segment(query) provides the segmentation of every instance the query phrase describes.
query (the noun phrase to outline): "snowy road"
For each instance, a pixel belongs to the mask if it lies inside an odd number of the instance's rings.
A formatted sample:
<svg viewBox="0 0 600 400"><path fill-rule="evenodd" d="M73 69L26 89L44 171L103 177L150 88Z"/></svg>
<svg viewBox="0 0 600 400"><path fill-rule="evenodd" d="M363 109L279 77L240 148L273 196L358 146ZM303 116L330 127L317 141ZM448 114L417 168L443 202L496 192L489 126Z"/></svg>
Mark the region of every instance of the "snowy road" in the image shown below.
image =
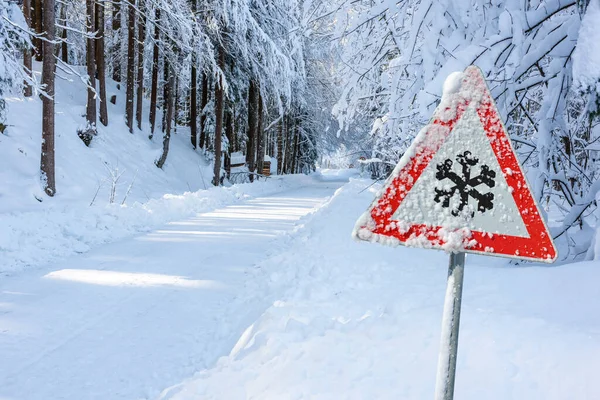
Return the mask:
<svg viewBox="0 0 600 400"><path fill-rule="evenodd" d="M211 366L219 356L228 354L245 328L269 306L271 301L267 294L253 291L246 277L262 259L284 249L289 243L290 235L301 219L326 201L342 183L338 182L316 182L312 186L250 201L209 212L184 221L172 223L149 234L105 246L33 273L6 279L0 284L0 399L22 400L51 399L138 399L155 397L165 388L180 382L197 371Z"/></svg>

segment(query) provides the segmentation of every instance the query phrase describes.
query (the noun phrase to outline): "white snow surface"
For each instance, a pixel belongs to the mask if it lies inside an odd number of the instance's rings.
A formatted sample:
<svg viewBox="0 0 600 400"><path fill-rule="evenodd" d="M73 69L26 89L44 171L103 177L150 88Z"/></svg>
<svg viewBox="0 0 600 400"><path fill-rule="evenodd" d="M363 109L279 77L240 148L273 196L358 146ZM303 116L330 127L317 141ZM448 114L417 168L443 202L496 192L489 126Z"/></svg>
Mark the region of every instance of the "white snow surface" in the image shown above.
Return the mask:
<svg viewBox="0 0 600 400"><path fill-rule="evenodd" d="M265 291L262 261L269 256L280 252L291 244L297 228L343 183L306 178L304 186L249 200L171 222L144 235L119 241L61 261L3 278L0 283L0 398L13 400L82 399L152 399L159 395L163 389L176 384L195 372L212 366L218 357L228 353L245 329L277 298ZM170 216L177 215L178 203L165 201L161 206L174 212ZM226 193L237 193L226 189L214 189Z"/></svg>
<svg viewBox="0 0 600 400"><path fill-rule="evenodd" d="M295 236L291 247L266 259L249 279L256 284L256 294L271 304L260 317L248 323L229 353L212 365L179 384L164 391L160 399L185 400L208 399L278 399L431 399L434 395L447 269L447 256L444 252L404 247L389 248L351 240L350 235L356 216L366 209L380 185L364 191L371 181L354 180L337 192L334 198L321 208ZM505 260L468 254L466 264L455 398L466 400L527 400L599 399L597 372L600 367L600 292L597 287L600 271L598 261L548 267L539 264L511 265Z"/></svg>
<svg viewBox="0 0 600 400"><path fill-rule="evenodd" d="M600 39L600 31L597 25L600 20L600 0L591 0L587 8L580 27L577 41L577 45L573 53L573 79L575 84L584 90L588 88L596 89L600 82L600 52L597 51L597 46Z"/></svg>

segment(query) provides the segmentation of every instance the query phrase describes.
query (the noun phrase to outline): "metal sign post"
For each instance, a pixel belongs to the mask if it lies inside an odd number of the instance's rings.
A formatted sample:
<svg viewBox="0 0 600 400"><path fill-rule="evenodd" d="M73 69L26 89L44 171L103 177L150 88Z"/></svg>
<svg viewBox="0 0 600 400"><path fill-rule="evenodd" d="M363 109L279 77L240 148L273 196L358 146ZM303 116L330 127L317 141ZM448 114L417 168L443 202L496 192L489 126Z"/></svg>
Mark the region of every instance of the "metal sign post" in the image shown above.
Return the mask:
<svg viewBox="0 0 600 400"><path fill-rule="evenodd" d="M446 294L443 313L441 341L436 383L435 400L452 400L454 396L454 389L459 331L461 306L465 258L465 253L452 253L450 257L448 273Z"/></svg>

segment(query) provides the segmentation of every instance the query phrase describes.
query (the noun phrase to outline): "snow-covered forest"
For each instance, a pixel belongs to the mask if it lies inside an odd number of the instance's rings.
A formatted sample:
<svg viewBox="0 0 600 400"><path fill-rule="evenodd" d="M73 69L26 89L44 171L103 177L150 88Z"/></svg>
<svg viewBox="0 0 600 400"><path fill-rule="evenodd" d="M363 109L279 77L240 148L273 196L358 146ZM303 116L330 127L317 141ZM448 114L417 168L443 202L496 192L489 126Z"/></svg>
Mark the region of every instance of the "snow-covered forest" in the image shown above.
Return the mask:
<svg viewBox="0 0 600 400"><path fill-rule="evenodd" d="M575 257L585 251L590 241L577 246L577 239L568 238L574 226L587 229L587 217L594 212L598 177L597 87L600 71L595 53L596 36L593 22L600 12L597 2L588 0L406 1L375 0L363 1L276 1L154 1L7 1L1 3L2 72L0 86L2 121L10 111L5 98L13 96L39 97L43 103L43 142L40 177L44 190L49 197L62 190L55 177L53 98L55 80L82 81L87 85L85 112L73 133L92 148L100 126L126 126L129 132L162 141L162 151L153 163L160 168L169 160L169 145L173 130L184 128L191 147L215 161L211 181L218 186L231 176L231 155L247 167L247 180L263 173L264 155L273 160L276 173L310 172L323 156L337 164L357 164L357 155L366 158L374 179L386 176L439 102L443 80L452 72L473 64L483 69L537 197L547 211L558 211L561 224L554 233L572 245ZM119 115L110 115L107 106L111 102L120 109ZM4 134L10 134L10 128L1 121ZM107 96L107 84L117 87Z"/></svg>
<svg viewBox="0 0 600 400"><path fill-rule="evenodd" d="M252 398L399 398L430 398L431 377L419 373L437 352L431 344L430 322L438 324L439 313L430 311L430 288L443 290L443 279L425 287L420 279L435 273L429 262L446 263L445 259L419 250L362 250L349 243L352 227L441 103L447 77L472 65L480 67L557 250L559 267L548 275L537 264L530 270L519 270L529 262L472 259L481 268L472 279L485 288L466 295L485 306L467 305L467 337L474 344L458 371L471 372L469 385L457 386L466 399L597 399L600 393L592 381L600 356L596 310L600 303L595 286L600 249L600 43L600 0L0 0L0 279L7 278L7 287L0 285L0 359L6 357L18 367L0 367L0 398L51 399L58 380L65 391L55 398L235 399ZM85 368L106 354L99 352L76 358L95 338L92 329L104 316L105 301L111 308L105 334L113 365L154 364L151 378L137 367L120 393L109 391L123 383L119 370ZM46 303L20 319L10 320L14 294L32 291ZM96 290L80 311L71 300L85 292L68 286L63 299L52 283L92 284ZM18 375L30 367L45 377L66 365L73 367L66 374L40 381L30 393ZM132 331L153 329L157 317L167 327L142 346ZM415 365L377 363L400 347ZM499 323L477 313L501 312L504 324L521 328L524 341ZM401 330L408 319L416 328L394 340L388 331ZM72 334L78 332L61 359L59 339ZM566 305L576 305L580 283L585 304L573 315ZM157 343L165 344L150 361L136 354L155 348ZM47 329L57 341L37 339L34 332ZM159 314L131 315L152 303ZM364 366L353 365L361 350L369 354ZM383 275L396 277L404 294L396 298L397 287ZM352 364L352 380L335 373ZM398 259L412 267L399 272L393 268ZM532 367L544 362L557 368L551 372ZM535 338L549 330L553 336L539 344ZM207 314L195 320L196 310L206 306ZM576 278L562 267L574 268L583 278ZM125 339L115 336L121 328L131 333ZM393 378L400 370L411 384ZM115 287L139 292L112 294ZM62 306L74 319L62 321ZM330 366L318 354L338 360ZM107 385L88 376L100 373ZM184 333L169 337L171 327ZM558 348L555 360L546 351ZM495 360L492 372L482 367ZM192 288L206 297L190 296ZM19 339L2 338L5 331ZM508 345L495 344L508 336Z"/></svg>

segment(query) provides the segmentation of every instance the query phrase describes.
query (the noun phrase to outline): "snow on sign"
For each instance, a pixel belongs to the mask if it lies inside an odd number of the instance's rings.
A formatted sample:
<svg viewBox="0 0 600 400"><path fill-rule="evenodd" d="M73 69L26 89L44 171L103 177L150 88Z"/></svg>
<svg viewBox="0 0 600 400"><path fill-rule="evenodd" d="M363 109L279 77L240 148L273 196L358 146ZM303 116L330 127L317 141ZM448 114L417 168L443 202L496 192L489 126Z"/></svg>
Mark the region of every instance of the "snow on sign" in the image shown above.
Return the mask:
<svg viewBox="0 0 600 400"><path fill-rule="evenodd" d="M531 192L481 71L476 67L470 66L462 73L454 73L446 80L441 103L435 111L431 122L421 130L394 170L381 192L368 210L357 222L354 235L359 239L393 245L400 244L417 247L438 248L456 252L471 252L549 262L556 260L557 252Z"/></svg>

